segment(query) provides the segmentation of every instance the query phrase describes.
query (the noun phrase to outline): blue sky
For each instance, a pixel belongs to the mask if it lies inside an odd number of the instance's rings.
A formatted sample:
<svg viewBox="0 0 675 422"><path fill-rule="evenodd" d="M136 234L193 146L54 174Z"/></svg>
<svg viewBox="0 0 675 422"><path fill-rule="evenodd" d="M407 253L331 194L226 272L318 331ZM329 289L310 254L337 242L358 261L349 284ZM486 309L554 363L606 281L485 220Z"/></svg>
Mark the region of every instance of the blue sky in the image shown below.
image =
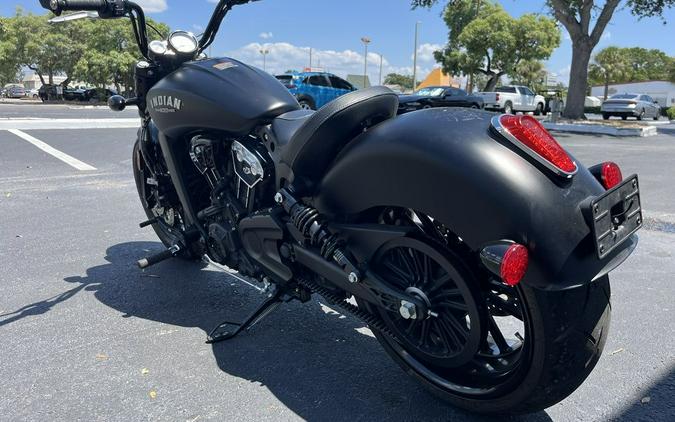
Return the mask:
<svg viewBox="0 0 675 422"><path fill-rule="evenodd" d="M379 54L383 55L384 73L394 71L411 73L415 21L420 21L419 73L426 73L435 66L431 53L446 42L447 30L440 16L441 8L411 11L408 0L352 0L330 1L306 0L264 0L235 8L225 20L213 49L213 55L229 55L262 67L261 45L271 51L266 60L270 72L282 72L288 69L299 69L309 64L309 48L313 48L313 65L318 64L339 75L363 72L363 46L359 39L365 35L372 39L369 49L369 73L373 82L379 78ZM619 10L610 24L598 48L612 45L658 48L675 57L675 10L669 10L664 17L669 23L665 25L657 18L638 20L626 10ZM136 0L151 10L150 17L168 23L173 29L187 29L198 33L207 23L214 6L212 0ZM571 44L563 29L563 41L546 65L550 71L560 74L562 80L567 81L571 56ZM501 4L514 16L532 12L547 13L544 0L502 0ZM39 0L1 0L0 15L11 15L17 5L40 14Z"/></svg>

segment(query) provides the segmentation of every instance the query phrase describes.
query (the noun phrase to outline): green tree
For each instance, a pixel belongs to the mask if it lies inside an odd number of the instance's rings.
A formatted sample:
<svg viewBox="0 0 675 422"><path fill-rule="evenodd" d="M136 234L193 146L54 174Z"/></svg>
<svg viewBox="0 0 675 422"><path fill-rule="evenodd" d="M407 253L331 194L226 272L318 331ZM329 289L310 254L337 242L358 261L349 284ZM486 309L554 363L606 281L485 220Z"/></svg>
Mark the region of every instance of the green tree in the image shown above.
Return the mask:
<svg viewBox="0 0 675 422"><path fill-rule="evenodd" d="M588 82L588 72L592 51L600 40L615 11L621 4L623 0L605 0L601 1L589 0L546 0L552 14L565 28L568 32L572 41L572 61L569 87L564 115L570 118L583 118L584 105ZM661 16L666 8L675 6L675 0L624 0L623 2L631 11L634 15L640 18L646 17ZM429 7L440 0L410 0L413 7Z"/></svg>
<svg viewBox="0 0 675 422"><path fill-rule="evenodd" d="M594 58L594 62L589 66L589 78L591 82L600 83L604 85L604 99L607 99L609 95L609 87L610 83L622 82L626 80L626 76L630 73L630 67L626 49L615 47L608 47L599 52Z"/></svg>
<svg viewBox="0 0 675 422"><path fill-rule="evenodd" d="M519 63L526 61L547 59L560 42L560 33L554 21L550 19L532 14L526 14L517 19L513 18L499 5L486 0L451 0L445 8L443 17L449 29L448 43L443 50L435 52L435 58L442 65L445 72L451 74L484 74L488 79L484 90L489 91L494 89L500 77L514 72Z"/></svg>
<svg viewBox="0 0 675 422"><path fill-rule="evenodd" d="M537 60L528 60L524 61L521 61L513 70L509 75L514 84L523 85L527 86L537 91L545 88L547 72L543 63Z"/></svg>
<svg viewBox="0 0 675 422"><path fill-rule="evenodd" d="M19 63L15 56L15 40L13 39L9 30L7 19L3 18L0 18L0 86L16 81L16 77L20 69Z"/></svg>
<svg viewBox="0 0 675 422"><path fill-rule="evenodd" d="M404 75L395 73L390 73L385 77L384 84L389 85L398 85L405 89L413 89L413 77L408 75Z"/></svg>

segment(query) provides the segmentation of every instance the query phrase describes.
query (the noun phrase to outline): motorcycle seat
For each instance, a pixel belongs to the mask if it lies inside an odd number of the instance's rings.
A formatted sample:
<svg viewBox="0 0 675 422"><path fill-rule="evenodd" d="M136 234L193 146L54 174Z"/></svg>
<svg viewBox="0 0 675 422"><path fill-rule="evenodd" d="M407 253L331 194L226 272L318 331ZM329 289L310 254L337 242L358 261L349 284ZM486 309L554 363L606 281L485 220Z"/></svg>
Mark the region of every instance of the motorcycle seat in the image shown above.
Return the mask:
<svg viewBox="0 0 675 422"><path fill-rule="evenodd" d="M271 129L273 139L268 147L276 162L280 164L281 177L290 182L300 178L307 182L317 182L343 147L363 131L396 115L398 107L398 96L388 88L380 86L355 91L339 97L315 112L304 110L297 110L285 113L279 116L272 122Z"/></svg>

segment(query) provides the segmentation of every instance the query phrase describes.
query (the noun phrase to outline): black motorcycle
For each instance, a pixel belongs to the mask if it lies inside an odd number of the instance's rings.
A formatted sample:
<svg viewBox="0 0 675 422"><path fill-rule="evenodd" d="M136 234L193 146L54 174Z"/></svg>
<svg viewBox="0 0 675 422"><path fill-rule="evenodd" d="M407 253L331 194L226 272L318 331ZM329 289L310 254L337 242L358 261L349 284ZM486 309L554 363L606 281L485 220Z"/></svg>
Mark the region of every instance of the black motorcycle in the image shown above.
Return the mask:
<svg viewBox="0 0 675 422"><path fill-rule="evenodd" d="M265 286L267 298L254 313L239 323L223 322L208 335L209 343L229 339L250 328L281 303L293 300L308 301L313 293L367 323L388 354L410 375L451 404L480 413L526 413L552 406L573 392L586 379L601 355L610 323L610 290L608 274L634 251L642 221L637 175L624 179L618 166L610 161L587 169L565 151L532 116L496 115L479 110L441 108L417 111L397 117L398 96L383 86L346 94L317 111L302 110L288 90L271 75L231 58L207 58L203 53L213 41L224 17L234 7L250 0L220 0L201 39L186 31L175 31L165 40L149 41L142 8L127 0L41 0L41 4L57 15L69 10L96 11L102 19L130 17L143 59L135 66L137 98L112 97L108 104L116 111L135 103L142 119L133 154L133 169L140 199L149 219L140 226L152 226L167 250L139 261L141 269L169 258L209 259Z"/></svg>

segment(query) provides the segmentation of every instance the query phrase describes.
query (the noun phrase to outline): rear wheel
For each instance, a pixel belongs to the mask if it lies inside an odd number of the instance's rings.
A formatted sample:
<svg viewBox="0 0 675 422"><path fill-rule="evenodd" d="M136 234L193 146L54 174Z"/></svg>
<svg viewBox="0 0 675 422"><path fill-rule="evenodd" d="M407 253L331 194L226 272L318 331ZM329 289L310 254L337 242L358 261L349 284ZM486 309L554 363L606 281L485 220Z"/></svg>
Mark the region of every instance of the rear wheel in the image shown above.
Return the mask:
<svg viewBox="0 0 675 422"><path fill-rule="evenodd" d="M544 106L542 103L538 103L536 108L534 112L535 115L538 116L544 114Z"/></svg>
<svg viewBox="0 0 675 422"><path fill-rule="evenodd" d="M541 410L562 400L575 390L588 376L600 357L609 328L610 318L610 292L608 276L578 288L561 291L543 291L524 285L509 287L477 268L472 268L465 254L430 238L404 238L387 243L380 248L371 262L371 268L386 282L423 300L431 312L419 319L405 319L399 313L385 311L360 301L358 305L381 317L394 336L374 330L375 335L386 351L407 373L436 395L454 405L477 413L527 413Z"/></svg>
<svg viewBox="0 0 675 422"><path fill-rule="evenodd" d="M638 121L642 121L645 115L645 111L643 108L638 115L637 118Z"/></svg>
<svg viewBox="0 0 675 422"><path fill-rule="evenodd" d="M298 104L299 102L301 108L307 110L315 110L316 108L314 101L311 98L302 96L304 97L302 97L298 98Z"/></svg>
<svg viewBox="0 0 675 422"><path fill-rule="evenodd" d="M611 116L610 114L604 113L603 112L603 116L602 114L604 120L609 120Z"/></svg>
<svg viewBox="0 0 675 422"><path fill-rule="evenodd" d="M506 102L504 108L504 113L507 114L513 114L513 107L511 102Z"/></svg>

